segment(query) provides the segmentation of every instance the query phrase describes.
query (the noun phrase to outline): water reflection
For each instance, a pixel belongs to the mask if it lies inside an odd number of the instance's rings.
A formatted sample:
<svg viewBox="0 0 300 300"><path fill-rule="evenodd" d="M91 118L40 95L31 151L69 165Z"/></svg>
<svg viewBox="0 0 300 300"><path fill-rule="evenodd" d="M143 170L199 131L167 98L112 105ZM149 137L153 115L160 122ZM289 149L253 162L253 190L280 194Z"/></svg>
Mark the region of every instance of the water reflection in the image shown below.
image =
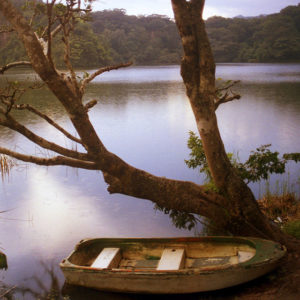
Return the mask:
<svg viewBox="0 0 300 300"><path fill-rule="evenodd" d="M39 262L57 266L60 260L70 252L78 241L85 237L127 237L180 236L191 235L195 233L174 228L167 215L154 210L151 201L139 200L121 195L109 195L101 173L62 167L43 168L27 164L26 168L14 168L9 179L0 184L0 211L11 209L4 217L18 220L12 221L0 219L0 243L8 258L9 269L5 273L0 270L0 280L11 286L25 286L38 289L33 279L35 275L46 280L50 286L49 277ZM98 99L100 103L90 111L90 117L106 147L133 165L158 175L178 179L200 182L201 178L197 172L189 169L183 164L189 153L186 145L189 130L196 130L195 120L185 94L185 90L179 75L179 66L170 67L132 68L126 70L111 72L100 78L88 88L85 100ZM249 152L262 144L273 143L273 148L281 152L300 152L299 134L300 128L300 73L300 65L278 64L253 65L224 64L218 65L217 75L225 79L243 79L237 90L243 95L242 99L219 107L218 114L220 129L227 151L238 153L242 160L248 156ZM24 100L54 118L72 133L75 133L62 108L46 88L27 95ZM46 123L30 113L22 114L18 112L15 117L32 130L64 146L73 147L65 137L57 133ZM47 154L42 152L20 135L4 128L0 128L0 145L28 153ZM106 299L125 299L129 296L95 292L95 297ZM290 181L295 182L299 176L299 168L294 164L290 164L288 168L290 173ZM10 77L24 80L29 73L14 71L9 73ZM72 292L72 299L85 299L86 290ZM56 267L55 272L61 287L64 281L60 271ZM254 192L259 195L259 185L251 185ZM92 291L88 299L94 299ZM177 299L193 299L188 297L182 297Z"/></svg>

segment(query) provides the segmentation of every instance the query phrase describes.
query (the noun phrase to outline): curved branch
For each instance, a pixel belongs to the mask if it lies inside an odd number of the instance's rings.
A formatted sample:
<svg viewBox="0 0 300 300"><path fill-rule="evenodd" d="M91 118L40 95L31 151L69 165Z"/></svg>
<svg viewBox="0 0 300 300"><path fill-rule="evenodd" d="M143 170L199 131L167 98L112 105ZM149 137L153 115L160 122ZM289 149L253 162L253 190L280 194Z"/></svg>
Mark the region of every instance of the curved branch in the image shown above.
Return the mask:
<svg viewBox="0 0 300 300"><path fill-rule="evenodd" d="M0 120L0 125L2 125L11 129L18 132L36 144L44 148L65 156L72 158L89 161L91 159L90 158L87 154L67 149L52 142L50 142L37 135L24 126L18 122L12 117L9 115L7 115L5 120Z"/></svg>
<svg viewBox="0 0 300 300"><path fill-rule="evenodd" d="M44 158L28 155L27 155L12 151L6 148L0 147L0 153L4 154L17 159L25 162L34 163L38 165L49 166L54 166L61 165L68 166L76 168L80 168L92 170L98 170L97 163L85 161L73 159L66 157L62 156L58 156L50 158Z"/></svg>
<svg viewBox="0 0 300 300"><path fill-rule="evenodd" d="M46 121L54 127L61 132L67 137L71 140L72 140L80 144L82 144L82 141L74 136L72 135L59 125L45 114L44 114L28 104L22 104L20 105L15 105L14 108L18 110L28 110L44 119Z"/></svg>
<svg viewBox="0 0 300 300"><path fill-rule="evenodd" d="M132 65L132 62L128 62L128 63L121 64L113 66L109 66L98 69L98 70L83 80L80 89L81 93L83 93L85 88L86 88L87 84L89 83L96 78L96 77L105 72L108 72L112 70L116 70L120 68L124 68Z"/></svg>
<svg viewBox="0 0 300 300"><path fill-rule="evenodd" d="M27 61L18 61L20 62L16 62L10 63L0 68L0 74L4 74L4 72L11 68L19 66L23 66L25 65L30 66L32 65L31 62Z"/></svg>

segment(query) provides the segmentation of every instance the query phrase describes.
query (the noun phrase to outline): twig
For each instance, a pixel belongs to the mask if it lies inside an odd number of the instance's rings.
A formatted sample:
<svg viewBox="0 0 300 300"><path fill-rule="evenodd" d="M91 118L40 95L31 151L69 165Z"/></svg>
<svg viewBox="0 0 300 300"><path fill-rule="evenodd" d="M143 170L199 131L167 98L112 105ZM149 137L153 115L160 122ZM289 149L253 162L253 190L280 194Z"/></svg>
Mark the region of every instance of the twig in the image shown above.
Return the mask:
<svg viewBox="0 0 300 300"><path fill-rule="evenodd" d="M238 80L231 82L229 85L216 89L216 92L220 92L226 90L227 90L240 82L240 80Z"/></svg>
<svg viewBox="0 0 300 300"><path fill-rule="evenodd" d="M218 108L220 104L223 104L234 100L238 100L242 97L238 94L235 94L231 96L228 96L227 92L222 98L218 99L215 103L215 110L217 110L217 108Z"/></svg>
<svg viewBox="0 0 300 300"><path fill-rule="evenodd" d="M74 159L62 156L57 156L50 158L38 157L15 152L6 148L0 147L0 153L10 156L22 161L27 162L34 163L38 165L48 166L52 166L63 165L77 168L81 168L91 170L99 170L98 166L95 162L79 160L78 159Z"/></svg>
<svg viewBox="0 0 300 300"><path fill-rule="evenodd" d="M80 89L81 93L83 93L85 88L86 88L86 85L94 79L101 74L105 72L108 72L112 70L116 70L120 68L124 68L129 66L132 65L132 62L127 62L129 63L124 63L117 65L104 67L99 69L95 72L83 80Z"/></svg>
<svg viewBox="0 0 300 300"><path fill-rule="evenodd" d="M4 296L8 295L11 291L15 289L17 286L14 286L12 287L6 291L2 294L0 294L0 299L4 298Z"/></svg>
<svg viewBox="0 0 300 300"><path fill-rule="evenodd" d="M88 155L86 153L82 153L65 148L55 143L49 141L37 135L31 131L26 127L15 120L12 116L8 115L7 115L5 120L0 120L0 125L4 126L18 132L27 138L34 143L45 149L47 149L62 155L68 157L81 160L88 161L90 160Z"/></svg>
<svg viewBox="0 0 300 300"><path fill-rule="evenodd" d="M83 144L81 140L72 135L45 114L39 111L33 107L28 104L19 104L21 105L16 105L12 108L14 108L18 110L25 110L25 109L41 117L42 118L54 127L61 132L68 138L80 144Z"/></svg>

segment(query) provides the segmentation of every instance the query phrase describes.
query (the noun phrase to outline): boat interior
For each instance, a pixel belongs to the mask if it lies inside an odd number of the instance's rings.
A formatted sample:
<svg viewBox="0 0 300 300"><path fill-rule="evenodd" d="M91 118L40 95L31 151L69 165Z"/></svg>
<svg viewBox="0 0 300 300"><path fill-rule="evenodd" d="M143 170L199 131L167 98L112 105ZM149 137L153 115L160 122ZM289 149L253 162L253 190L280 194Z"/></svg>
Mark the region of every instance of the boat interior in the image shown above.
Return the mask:
<svg viewBox="0 0 300 300"><path fill-rule="evenodd" d="M67 259L69 263L77 266L88 267L92 269L111 269L139 271L172 271L186 269L203 269L218 268L245 262L251 259L256 253L255 246L248 243L230 242L187 242L183 243L168 241L163 242L153 241L119 241L109 240L104 242L100 240L90 240L79 243L74 251Z"/></svg>

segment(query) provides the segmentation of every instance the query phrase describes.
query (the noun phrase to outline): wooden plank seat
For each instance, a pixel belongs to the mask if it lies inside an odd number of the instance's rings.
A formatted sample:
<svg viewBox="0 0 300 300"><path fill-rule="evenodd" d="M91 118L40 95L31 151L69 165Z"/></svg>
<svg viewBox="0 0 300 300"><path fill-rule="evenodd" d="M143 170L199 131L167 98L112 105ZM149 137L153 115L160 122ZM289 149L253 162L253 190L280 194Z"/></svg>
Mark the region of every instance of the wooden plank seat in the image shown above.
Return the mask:
<svg viewBox="0 0 300 300"><path fill-rule="evenodd" d="M164 249L161 257L157 267L157 270L162 270L160 271L167 270L178 270L184 268L185 262L185 250L182 248L167 248L165 249Z"/></svg>
<svg viewBox="0 0 300 300"><path fill-rule="evenodd" d="M103 269L109 269L116 268L118 267L121 260L121 253L120 248L104 248L96 258L94 261L91 265L92 268Z"/></svg>

